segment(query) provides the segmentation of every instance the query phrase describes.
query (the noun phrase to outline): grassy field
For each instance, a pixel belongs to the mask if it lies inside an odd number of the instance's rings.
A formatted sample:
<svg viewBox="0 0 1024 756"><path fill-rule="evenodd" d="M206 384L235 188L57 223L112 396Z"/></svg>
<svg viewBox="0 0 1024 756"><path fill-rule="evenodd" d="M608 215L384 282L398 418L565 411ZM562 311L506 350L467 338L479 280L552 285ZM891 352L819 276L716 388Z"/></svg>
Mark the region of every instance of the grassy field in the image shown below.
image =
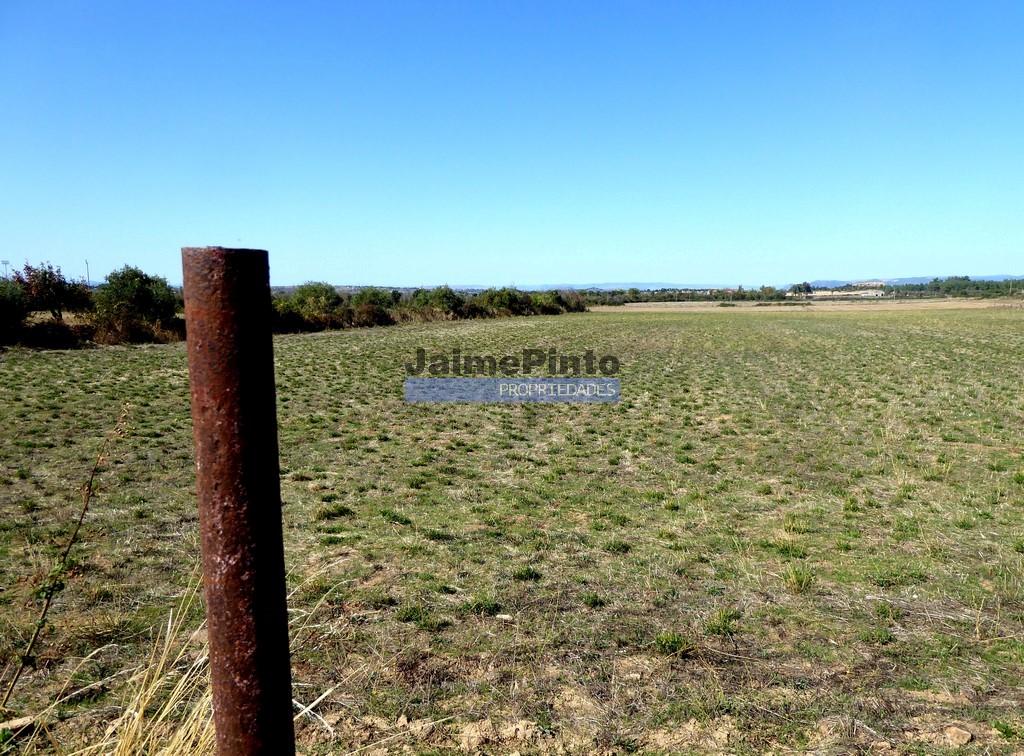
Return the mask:
<svg viewBox="0 0 1024 756"><path fill-rule="evenodd" d="M746 752L893 748L903 752L1008 751L1023 748L1024 580L1024 311L1000 308L906 309L783 308L616 312L373 329L276 338L280 444L296 701L316 705L296 720L301 744L311 754L358 749L545 753ZM38 589L74 527L83 479L126 402L129 428L112 446L70 567L35 654L11 700L12 716L50 710L33 748L66 750L98 741L128 706L167 620L195 583L198 539L184 345L57 352L7 351L0 360L0 668L17 662L40 608ZM534 347L619 356L624 400L617 405L405 405L402 368L418 349L499 355ZM165 685L202 664L201 606L183 612ZM171 728L186 715L190 699L171 706Z"/></svg>

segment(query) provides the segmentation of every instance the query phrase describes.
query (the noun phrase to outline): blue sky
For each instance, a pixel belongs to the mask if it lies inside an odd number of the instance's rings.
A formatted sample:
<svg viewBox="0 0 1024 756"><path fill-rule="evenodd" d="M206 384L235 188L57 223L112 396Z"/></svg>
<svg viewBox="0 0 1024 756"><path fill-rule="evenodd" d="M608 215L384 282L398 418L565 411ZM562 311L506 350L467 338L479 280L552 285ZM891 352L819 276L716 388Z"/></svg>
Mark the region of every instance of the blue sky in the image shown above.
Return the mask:
<svg viewBox="0 0 1024 756"><path fill-rule="evenodd" d="M758 285L817 279L966 274L1024 274L1024 8L1021 2L552 2L281 2L2 0L0 14L0 256L15 265L49 260L70 276L99 278L128 263L180 283L180 246L254 246L270 250L272 283L521 285L629 281Z"/></svg>

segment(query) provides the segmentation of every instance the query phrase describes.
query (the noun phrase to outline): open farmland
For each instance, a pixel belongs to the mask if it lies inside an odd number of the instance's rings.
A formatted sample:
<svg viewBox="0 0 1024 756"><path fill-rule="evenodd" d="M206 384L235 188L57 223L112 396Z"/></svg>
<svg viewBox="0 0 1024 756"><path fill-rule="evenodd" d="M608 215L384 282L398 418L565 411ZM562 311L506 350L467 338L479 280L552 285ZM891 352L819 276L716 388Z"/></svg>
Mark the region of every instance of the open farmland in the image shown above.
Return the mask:
<svg viewBox="0 0 1024 756"><path fill-rule="evenodd" d="M592 313L483 322L440 323L276 338L275 342L286 555L292 597L294 699L316 708L298 719L300 744L314 754L380 744L382 749L568 752L751 752L873 746L932 752L955 748L1012 750L1024 746L1020 683L1024 666L1024 312L1006 308L821 311L794 307ZM83 481L124 403L130 404L126 433L112 442L89 513L38 647L9 704L17 714L35 714L65 696L48 714L50 735L34 741L43 750L97 742L121 712L169 614L194 583L199 552L185 349L180 345L57 352L10 351L0 355L0 667L17 662L41 605L35 593L73 529ZM501 355L532 347L619 357L624 399L617 405L405 405L402 367L419 349ZM181 668L202 657L201 607L187 609Z"/></svg>

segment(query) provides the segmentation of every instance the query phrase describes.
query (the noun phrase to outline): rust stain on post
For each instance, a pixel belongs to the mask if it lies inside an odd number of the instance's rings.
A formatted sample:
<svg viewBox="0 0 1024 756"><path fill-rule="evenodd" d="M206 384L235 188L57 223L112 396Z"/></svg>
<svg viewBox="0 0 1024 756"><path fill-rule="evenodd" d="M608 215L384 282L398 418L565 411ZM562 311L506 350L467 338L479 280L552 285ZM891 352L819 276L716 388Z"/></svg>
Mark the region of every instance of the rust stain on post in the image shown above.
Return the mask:
<svg viewBox="0 0 1024 756"><path fill-rule="evenodd" d="M208 623L215 727L219 754L294 754L294 739L281 510L268 256L265 250L209 248L182 248L186 322L205 594Z"/></svg>

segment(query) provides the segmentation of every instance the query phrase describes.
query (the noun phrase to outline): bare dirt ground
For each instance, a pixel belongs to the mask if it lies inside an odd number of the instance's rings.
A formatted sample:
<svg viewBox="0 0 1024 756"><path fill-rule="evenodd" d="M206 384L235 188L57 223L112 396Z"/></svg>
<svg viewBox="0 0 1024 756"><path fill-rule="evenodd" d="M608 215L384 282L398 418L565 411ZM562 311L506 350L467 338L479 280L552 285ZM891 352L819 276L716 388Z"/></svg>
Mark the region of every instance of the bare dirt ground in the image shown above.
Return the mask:
<svg viewBox="0 0 1024 756"><path fill-rule="evenodd" d="M595 306L588 309L595 312L609 311L624 312L679 311L702 312L719 311L739 308L767 313L785 311L814 311L829 312L852 311L856 312L967 309L1019 309L1024 308L1024 300L1016 298L983 299L944 298L940 299L913 299L817 300L766 304L752 301L733 302L723 307L720 302L654 302L630 303L620 306Z"/></svg>

